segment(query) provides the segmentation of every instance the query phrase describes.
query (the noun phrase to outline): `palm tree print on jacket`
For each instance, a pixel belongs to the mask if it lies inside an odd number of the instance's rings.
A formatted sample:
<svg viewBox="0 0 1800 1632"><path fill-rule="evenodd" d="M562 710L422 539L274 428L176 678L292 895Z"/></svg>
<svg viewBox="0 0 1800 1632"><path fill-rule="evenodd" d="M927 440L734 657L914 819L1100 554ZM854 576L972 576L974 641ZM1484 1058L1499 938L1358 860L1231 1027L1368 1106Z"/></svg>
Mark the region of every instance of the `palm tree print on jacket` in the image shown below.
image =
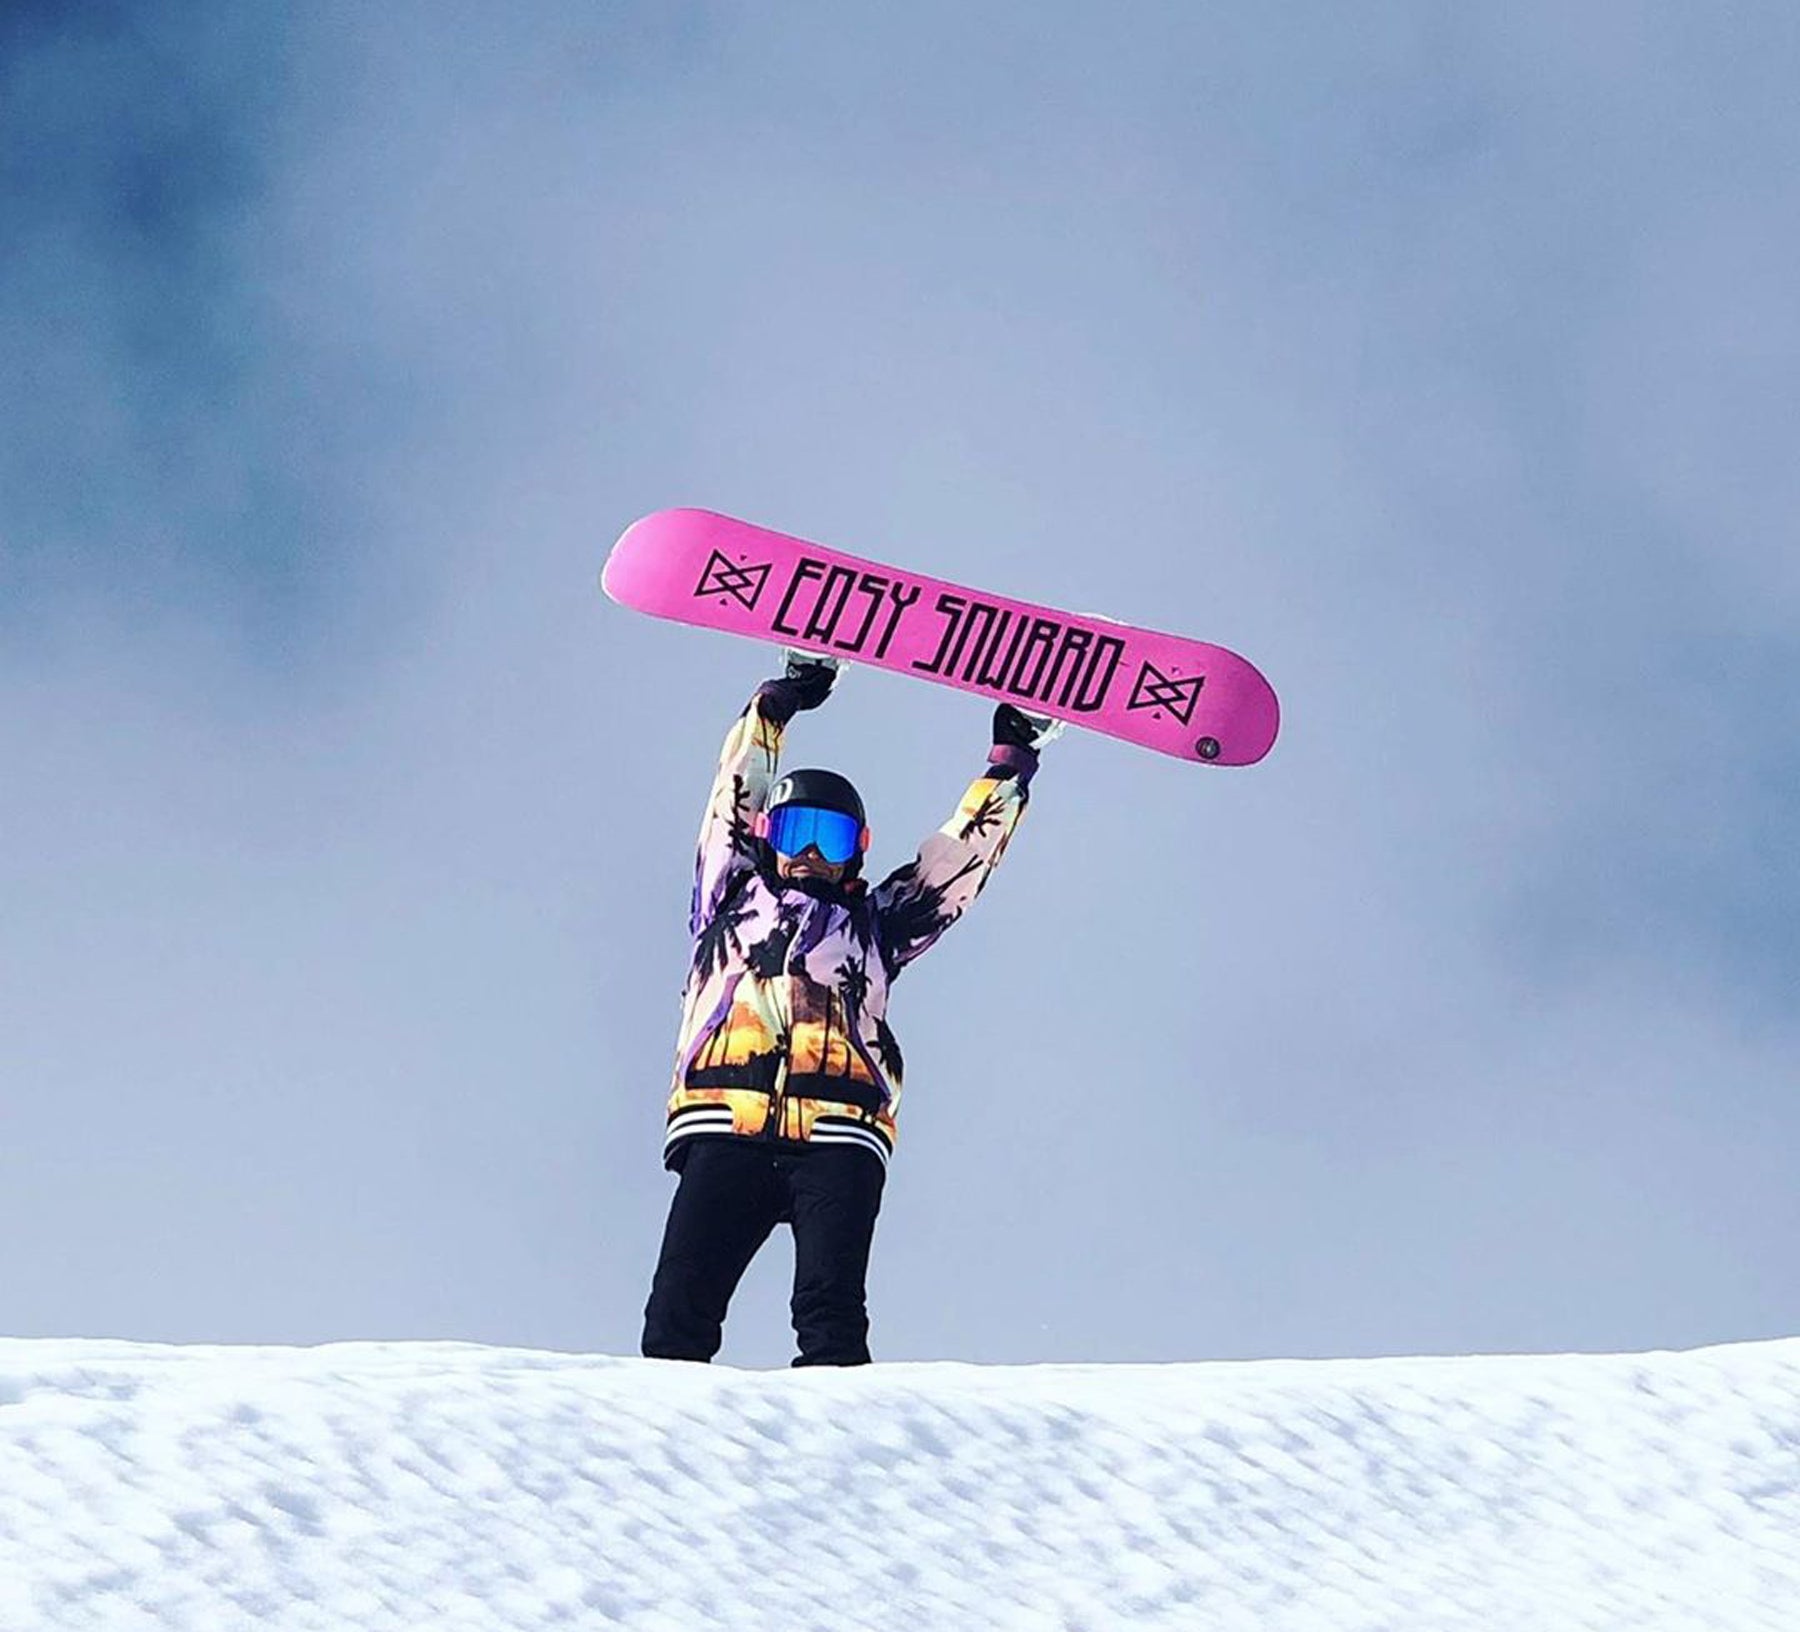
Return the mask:
<svg viewBox="0 0 1800 1632"><path fill-rule="evenodd" d="M698 842L690 926L695 948L684 997L664 1156L674 1166L691 1137L724 1135L860 1143L884 1160L892 1149L903 1070L901 1050L886 1017L888 990L903 969L937 941L980 893L1005 851L1027 805L1027 789L1002 770L977 777L946 824L926 838L915 857L875 885L782 879L753 826L776 776L783 731L751 702L725 740Z"/></svg>

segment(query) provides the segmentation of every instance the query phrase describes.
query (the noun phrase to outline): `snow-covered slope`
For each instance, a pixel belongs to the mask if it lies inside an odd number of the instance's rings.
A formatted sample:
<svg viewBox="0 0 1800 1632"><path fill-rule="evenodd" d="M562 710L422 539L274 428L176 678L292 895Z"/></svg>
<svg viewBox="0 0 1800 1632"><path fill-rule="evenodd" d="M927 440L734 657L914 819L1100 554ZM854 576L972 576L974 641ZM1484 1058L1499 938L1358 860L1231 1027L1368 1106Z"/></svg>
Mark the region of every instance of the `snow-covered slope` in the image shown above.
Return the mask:
<svg viewBox="0 0 1800 1632"><path fill-rule="evenodd" d="M330 1629L575 1627L900 1629L1157 1627L1272 1632L1780 1629L1800 1627L1800 1340L1642 1356L1019 1368L892 1364L855 1372L751 1372L449 1345L357 1344L302 1350L150 1347L108 1342L0 1341L0 1628Z"/></svg>

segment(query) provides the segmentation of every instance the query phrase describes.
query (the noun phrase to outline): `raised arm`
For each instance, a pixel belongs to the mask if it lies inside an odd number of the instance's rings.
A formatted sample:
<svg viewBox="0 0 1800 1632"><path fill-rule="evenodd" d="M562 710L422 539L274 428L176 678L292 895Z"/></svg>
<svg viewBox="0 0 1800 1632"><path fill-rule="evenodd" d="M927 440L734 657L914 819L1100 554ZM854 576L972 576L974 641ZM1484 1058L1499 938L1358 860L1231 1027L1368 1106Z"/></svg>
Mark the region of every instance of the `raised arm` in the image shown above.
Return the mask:
<svg viewBox="0 0 1800 1632"><path fill-rule="evenodd" d="M1039 763L1038 749L1061 731L1061 725L1002 703L996 711L987 769L969 786L951 818L924 841L914 859L888 876L872 893L879 945L890 979L933 944L979 894L1003 856L1029 801L1029 785Z"/></svg>
<svg viewBox="0 0 1800 1632"><path fill-rule="evenodd" d="M790 651L784 676L763 683L732 727L723 744L696 849L695 879L690 912L690 933L698 936L736 880L756 865L756 844L751 827L775 779L784 729L795 713L819 706L831 692L838 665Z"/></svg>

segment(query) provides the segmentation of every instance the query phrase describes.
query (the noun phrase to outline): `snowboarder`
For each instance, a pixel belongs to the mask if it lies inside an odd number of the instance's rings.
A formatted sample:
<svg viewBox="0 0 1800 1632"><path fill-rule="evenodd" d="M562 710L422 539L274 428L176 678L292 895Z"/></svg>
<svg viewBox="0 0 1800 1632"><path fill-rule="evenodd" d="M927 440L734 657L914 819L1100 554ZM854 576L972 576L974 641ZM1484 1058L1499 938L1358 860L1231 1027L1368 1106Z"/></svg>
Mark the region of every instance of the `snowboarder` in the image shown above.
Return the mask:
<svg viewBox="0 0 1800 1632"><path fill-rule="evenodd" d="M902 1092L902 1059L885 1014L891 982L964 912L997 866L1025 809L1039 749L1062 725L1000 704L987 764L945 826L926 839L915 857L872 888L860 876L870 832L862 802L851 782L829 770L799 770L776 779L783 731L796 713L821 706L837 681L837 662L790 650L783 677L763 683L726 738L699 839L690 926L695 948L685 990L664 1150L664 1165L679 1175L645 1314L642 1350L649 1357L708 1361L718 1352L728 1302L754 1255L779 1223L791 1224L796 1252L791 1312L799 1350L795 1366L868 1363L865 1274Z"/></svg>

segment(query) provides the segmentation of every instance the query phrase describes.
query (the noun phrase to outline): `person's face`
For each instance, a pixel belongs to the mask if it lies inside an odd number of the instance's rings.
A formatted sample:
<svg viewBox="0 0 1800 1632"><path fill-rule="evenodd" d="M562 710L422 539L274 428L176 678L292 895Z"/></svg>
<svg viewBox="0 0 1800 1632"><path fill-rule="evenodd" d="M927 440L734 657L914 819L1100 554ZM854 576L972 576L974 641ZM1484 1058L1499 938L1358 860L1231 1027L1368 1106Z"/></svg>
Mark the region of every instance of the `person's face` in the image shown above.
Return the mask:
<svg viewBox="0 0 1800 1632"><path fill-rule="evenodd" d="M808 844L797 856L778 855L778 871L782 878L811 878L833 883L841 882L849 864L833 864L826 861L816 845Z"/></svg>
<svg viewBox="0 0 1800 1632"><path fill-rule="evenodd" d="M774 808L758 826L777 855L777 874L783 879L810 879L836 884L843 880L853 867L865 836L856 817L838 810L793 801Z"/></svg>

